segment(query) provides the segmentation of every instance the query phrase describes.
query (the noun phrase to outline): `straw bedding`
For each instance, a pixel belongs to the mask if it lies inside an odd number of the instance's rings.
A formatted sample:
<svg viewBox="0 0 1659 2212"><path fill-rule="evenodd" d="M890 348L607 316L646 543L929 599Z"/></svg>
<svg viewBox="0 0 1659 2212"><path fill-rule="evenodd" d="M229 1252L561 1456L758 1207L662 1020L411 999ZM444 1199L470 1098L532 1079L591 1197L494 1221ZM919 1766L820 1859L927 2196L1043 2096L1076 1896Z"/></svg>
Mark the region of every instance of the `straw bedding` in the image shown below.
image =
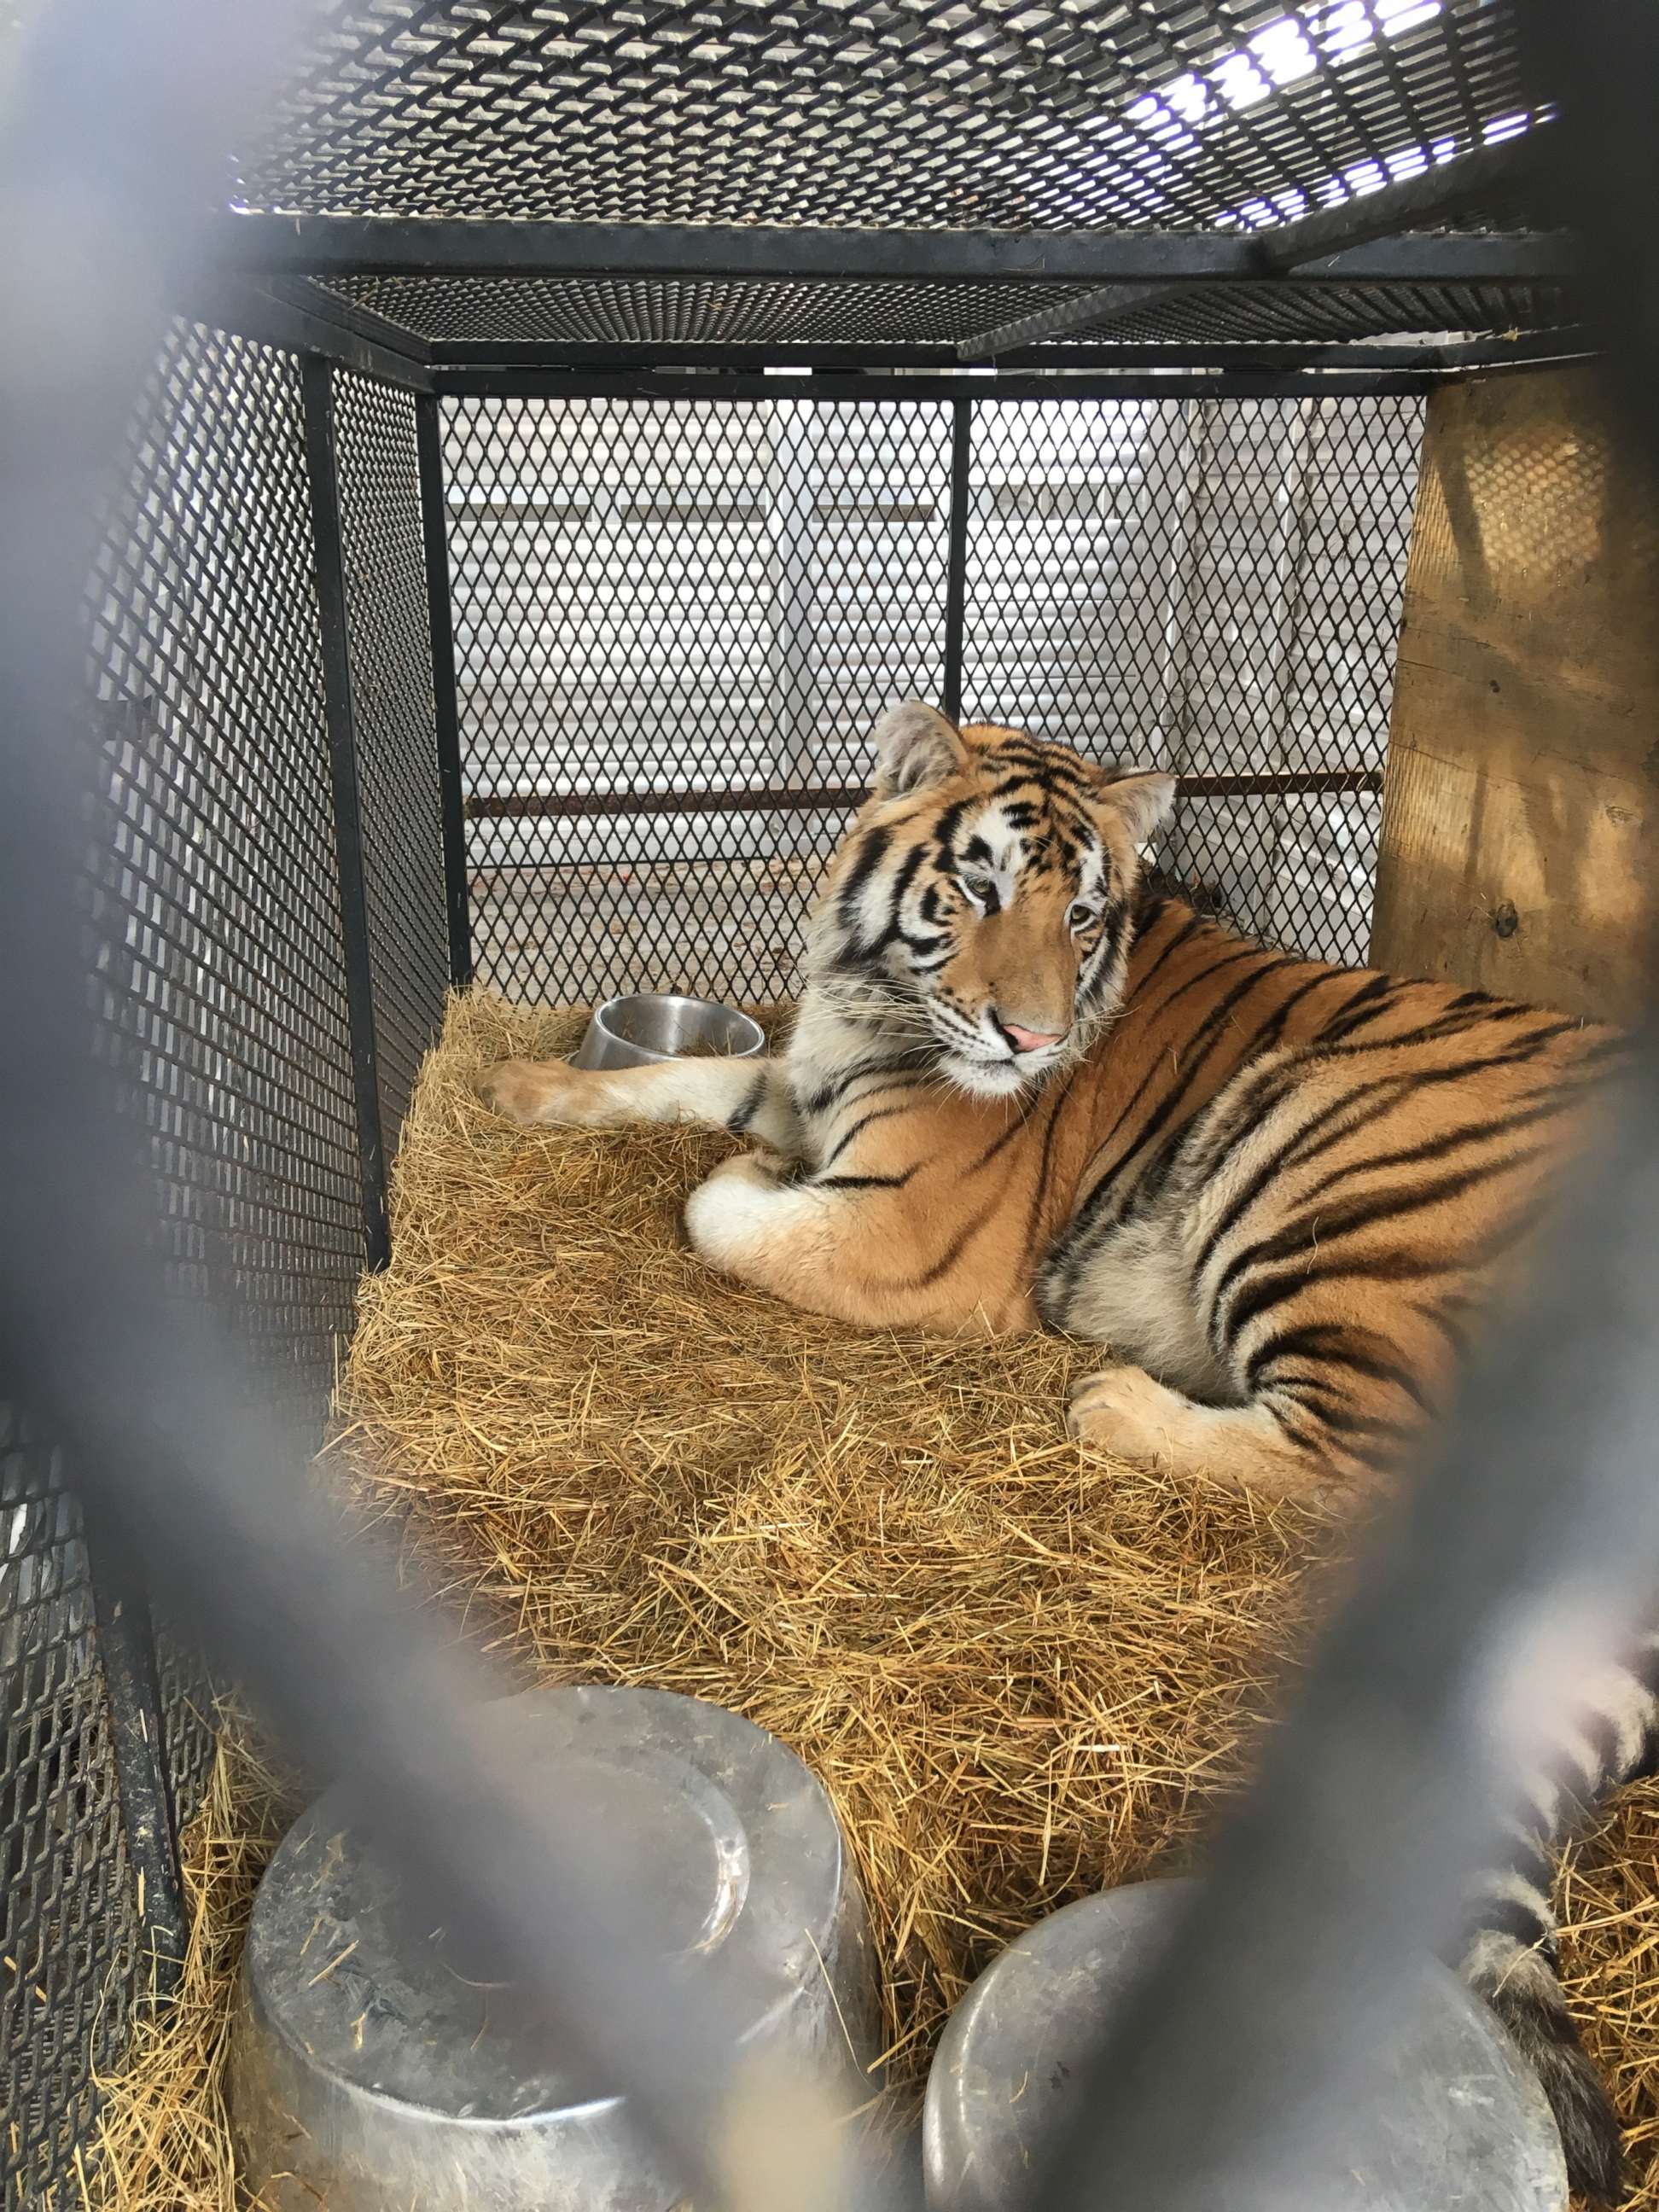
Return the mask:
<svg viewBox="0 0 1659 2212"><path fill-rule="evenodd" d="M1215 1798L1247 1769L1249 1742L1329 1585L1333 1530L1308 1512L1202 1491L1080 1455L1059 1428L1066 1374L1088 1352L1048 1338L969 1346L863 1335L716 1279L678 1242L678 1204L725 1140L677 1129L609 1134L510 1130L477 1101L477 1077L496 1057L568 1049L580 1020L477 996L455 1001L406 1123L396 1178L392 1268L365 1285L332 1462L354 1492L384 1510L483 1641L537 1678L651 1683L720 1701L777 1733L827 1784L856 1851L873 1911L893 2078L913 2094L948 2008L1004 1941L1072 1896L1181 1863ZM224 2015L248 1896L280 1825L273 1783L234 1735L189 1849L198 1923L185 2004L112 2094L102 2166L107 2195L127 2212L232 2204L218 2084ZM1572 1991L1642 2147L1659 2136L1659 1872L1650 1788L1574 1858L1565 1888ZM1659 2212L1659 2185L1635 2200Z"/></svg>

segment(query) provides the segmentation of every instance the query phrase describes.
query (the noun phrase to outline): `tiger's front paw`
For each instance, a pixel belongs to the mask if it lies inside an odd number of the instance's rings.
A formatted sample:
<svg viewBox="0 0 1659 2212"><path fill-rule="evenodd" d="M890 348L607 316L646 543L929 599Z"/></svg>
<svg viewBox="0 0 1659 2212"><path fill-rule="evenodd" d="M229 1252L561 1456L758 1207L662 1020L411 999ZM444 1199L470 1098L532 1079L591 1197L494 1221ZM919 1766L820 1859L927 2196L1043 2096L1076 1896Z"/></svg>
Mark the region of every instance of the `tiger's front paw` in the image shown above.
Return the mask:
<svg viewBox="0 0 1659 2212"><path fill-rule="evenodd" d="M1073 1385L1066 1423L1068 1433L1079 1441L1109 1455L1146 1467L1169 1464L1174 1455L1170 1433L1173 1394L1139 1367L1122 1365L1096 1371L1082 1377Z"/></svg>
<svg viewBox="0 0 1659 2212"><path fill-rule="evenodd" d="M485 1103L507 1119L523 1125L591 1125L599 1119L600 1097L596 1095L595 1084L603 1088L603 1077L562 1061L537 1062L514 1059L499 1064L486 1073L478 1088Z"/></svg>

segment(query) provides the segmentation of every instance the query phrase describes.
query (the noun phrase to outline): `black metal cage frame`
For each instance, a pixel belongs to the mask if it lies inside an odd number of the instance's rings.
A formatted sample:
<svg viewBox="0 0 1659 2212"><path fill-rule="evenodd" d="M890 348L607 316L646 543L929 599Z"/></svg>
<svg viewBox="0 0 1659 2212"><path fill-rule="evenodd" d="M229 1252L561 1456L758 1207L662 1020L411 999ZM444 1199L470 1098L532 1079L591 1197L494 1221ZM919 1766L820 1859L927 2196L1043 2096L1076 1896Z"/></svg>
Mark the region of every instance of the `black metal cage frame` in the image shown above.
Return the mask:
<svg viewBox="0 0 1659 2212"><path fill-rule="evenodd" d="M1246 738L1183 756L1185 805L1249 810L1376 806L1387 710L1373 668L1391 651L1412 484L1397 453L1413 406L1445 380L1571 360L1594 351L1569 236L1540 215L1539 152L1559 125L1520 76L1509 0L1188 0L1069 9L762 0L626 9L566 0L342 0L308 45L266 127L230 167L208 265L192 275L139 409L85 603L85 736L98 769L84 890L91 1015L118 1096L146 1141L171 1284L184 1299L234 1286L249 1349L300 1434L320 1424L361 1271L387 1258L386 1162L448 988L474 977L576 996L603 955L515 964L482 920L469 836L567 837L562 852L718 861L740 832L744 858L820 867L862 786L844 741L745 754L744 730L607 777L562 721L524 787L481 775L472 611L509 621L468 568L503 556L455 516L453 480L514 405L528 410L513 466L532 478L559 422L601 422L622 463L653 420L689 452L731 449L738 417L836 425L806 505L834 519L840 450L886 446L893 477L823 562L889 561L926 587L891 640L830 693L838 727L878 711L894 668L956 712L985 697L975 594L994 529L1033 495L985 478L991 426L1061 408L1157 425L1144 485L1205 422L1290 418L1352 454L1390 420L1395 441L1334 522L1292 514L1286 558L1305 619L1308 567L1373 557L1382 596L1370 662L1348 678L1316 654L1273 696L1355 687L1340 744L1264 756ZM0 1721L7 2206L70 2187L135 2004L175 1969L183 1936L176 1836L197 1806L212 1742L206 1680L77 1504L73 1468L21 1410L0 1431ZM573 588L603 593L616 532L579 546L542 512ZM764 682L801 717L825 702L769 634ZM729 957L696 981L763 997L787 971ZM1105 513L1091 481L1060 514L1087 535ZM690 503L706 556L724 494L705 484ZM1117 750L1127 720L1097 693L1092 738ZM635 519L668 530L678 497L646 490ZM1248 500L1207 526L1211 546L1249 520ZM717 684L683 701L687 715L732 706Z"/></svg>

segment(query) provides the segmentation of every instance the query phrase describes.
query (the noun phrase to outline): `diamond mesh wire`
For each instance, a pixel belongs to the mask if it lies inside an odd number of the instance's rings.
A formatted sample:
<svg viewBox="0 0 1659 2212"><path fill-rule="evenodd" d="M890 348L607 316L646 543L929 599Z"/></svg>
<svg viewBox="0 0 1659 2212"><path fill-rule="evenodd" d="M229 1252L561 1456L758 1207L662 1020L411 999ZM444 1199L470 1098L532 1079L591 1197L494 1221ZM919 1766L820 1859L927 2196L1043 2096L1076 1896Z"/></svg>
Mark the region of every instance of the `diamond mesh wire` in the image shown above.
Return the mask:
<svg viewBox="0 0 1659 2212"><path fill-rule="evenodd" d="M11 2212L58 2191L80 2201L76 2159L90 2151L94 2072L112 2064L123 2047L138 1961L138 1915L128 1872L81 1516L52 1447L14 1409L0 1403L0 2048L5 2089L0 2142L0 2202Z"/></svg>
<svg viewBox="0 0 1659 2212"><path fill-rule="evenodd" d="M587 1002L614 990L677 987L738 999L788 994L805 908L851 813L835 796L868 781L867 730L895 698L941 694L951 471L949 408L935 403L460 400L446 412L447 464L476 956L480 977L513 995ZM1423 408L1417 399L1312 401L988 402L975 407L968 520L963 708L1116 757L1150 759L1201 779L1272 779L1265 792L1189 787L1159 858L1246 928L1323 957L1364 957L1382 766ZM1334 774L1352 788L1310 792L1297 783Z"/></svg>
<svg viewBox="0 0 1659 2212"><path fill-rule="evenodd" d="M835 820L778 805L776 794L863 782L868 726L890 698L942 688L951 412L939 403L839 406L789 401L723 402L455 401L445 413L454 618L468 810L475 965L480 977L516 994L584 1000L604 989L678 987L767 998L787 988L804 902L834 846ZM719 804L686 811L693 793ZM627 800L653 793L658 811Z"/></svg>
<svg viewBox="0 0 1659 2212"><path fill-rule="evenodd" d="M342 539L382 1129L388 1158L392 1152L421 1059L441 1024L449 971L429 619L412 395L344 371L333 378Z"/></svg>
<svg viewBox="0 0 1659 2212"><path fill-rule="evenodd" d="M102 755L108 848L92 892L92 951L102 1046L126 1103L149 1137L173 1281L182 1296L233 1295L276 1397L313 1426L325 1403L362 1254L356 1141L298 372L294 362L258 345L181 325L167 345L134 434L131 476L108 531L88 613L92 709Z"/></svg>
<svg viewBox="0 0 1659 2212"><path fill-rule="evenodd" d="M1358 963L1366 956L1395 653L1422 430L1421 399L1322 399L1124 403L984 403L976 409L968 555L963 711L1022 725L1108 757L1139 759L1199 780L1369 778L1369 788L1334 792L1185 790L1157 858L1243 929L1311 956Z"/></svg>
<svg viewBox="0 0 1659 2212"><path fill-rule="evenodd" d="M126 463L87 596L85 726L94 800L85 909L87 973L96 1048L148 1156L167 1282L179 1299L229 1297L275 1408L315 1439L350 1316L363 1237L300 385L296 363L258 346L181 324L172 330L133 419ZM137 1984L135 1924L80 1517L48 1442L13 1418L0 1446L0 1853L6 1941L0 1984L7 2127L0 2140L7 2203L82 2200L75 2154L89 2155L95 2137L94 2074L118 2064ZM163 1633L160 1644L166 1759L184 1815L195 1808L211 1748L205 1680L194 1657Z"/></svg>
<svg viewBox="0 0 1659 2212"><path fill-rule="evenodd" d="M422 336L439 340L489 342L739 343L950 342L1098 289L1088 284L969 283L680 280L341 276L325 288Z"/></svg>
<svg viewBox="0 0 1659 2212"><path fill-rule="evenodd" d="M712 222L1034 228L1269 221L1407 163L1474 145L1522 110L1510 0L1152 0L1131 9L1111 0L1010 10L991 0L921 0L908 7L852 9L826 0L678 0L644 11L560 0L336 0L268 131L244 158L238 191L248 205L305 211Z"/></svg>
<svg viewBox="0 0 1659 2212"><path fill-rule="evenodd" d="M785 283L652 280L362 276L337 278L328 289L423 337L441 342L580 343L833 344L953 343L1100 289L1081 284ZM1103 339L1189 343L1334 342L1387 335L1544 329L1572 320L1571 303L1559 287L1389 283L1362 288L1283 283L1209 285L1101 331ZM1067 343L1088 341L1086 326L1067 335Z"/></svg>

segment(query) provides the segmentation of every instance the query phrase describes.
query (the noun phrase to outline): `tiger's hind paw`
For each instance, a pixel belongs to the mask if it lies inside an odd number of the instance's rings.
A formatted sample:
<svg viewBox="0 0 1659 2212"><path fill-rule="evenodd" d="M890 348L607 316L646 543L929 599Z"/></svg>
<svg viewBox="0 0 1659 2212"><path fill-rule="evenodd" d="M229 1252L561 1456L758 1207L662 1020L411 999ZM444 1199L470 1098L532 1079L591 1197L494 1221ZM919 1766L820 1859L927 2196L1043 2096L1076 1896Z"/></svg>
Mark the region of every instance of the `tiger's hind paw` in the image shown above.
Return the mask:
<svg viewBox="0 0 1659 2212"><path fill-rule="evenodd" d="M1108 1454L1144 1465L1168 1464L1174 1457L1170 1437L1170 1417L1182 1404L1173 1394L1139 1368L1127 1364L1098 1370L1079 1378L1073 1386L1066 1420L1068 1433L1081 1443Z"/></svg>
<svg viewBox="0 0 1659 2212"><path fill-rule="evenodd" d="M1289 1439L1265 1406L1211 1407L1190 1400L1134 1365L1119 1365L1084 1376L1073 1385L1067 1419L1068 1433L1089 1447L1136 1465L1164 1469L1224 1486L1252 1490L1271 1498L1319 1498L1329 1473Z"/></svg>

